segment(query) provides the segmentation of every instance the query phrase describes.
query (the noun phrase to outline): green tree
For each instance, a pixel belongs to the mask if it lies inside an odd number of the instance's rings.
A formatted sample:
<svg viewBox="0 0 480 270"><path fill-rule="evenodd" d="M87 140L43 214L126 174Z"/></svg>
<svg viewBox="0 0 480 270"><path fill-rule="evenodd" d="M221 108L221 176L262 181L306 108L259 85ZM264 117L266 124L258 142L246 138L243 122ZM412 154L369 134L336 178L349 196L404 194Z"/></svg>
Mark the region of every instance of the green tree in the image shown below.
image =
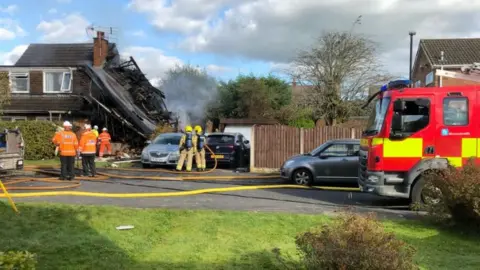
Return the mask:
<svg viewBox="0 0 480 270"><path fill-rule="evenodd" d="M10 90L9 81L8 72L0 72L0 109L2 109L4 105L5 105L9 104L10 100ZM1 115L1 110L0 113Z"/></svg>
<svg viewBox="0 0 480 270"><path fill-rule="evenodd" d="M278 110L291 103L291 89L288 83L278 78L271 75L264 77L256 77L253 75L240 75L235 80L231 80L227 82L221 82L218 89L218 99L210 104L208 114L211 118L249 118L254 119L275 118Z"/></svg>

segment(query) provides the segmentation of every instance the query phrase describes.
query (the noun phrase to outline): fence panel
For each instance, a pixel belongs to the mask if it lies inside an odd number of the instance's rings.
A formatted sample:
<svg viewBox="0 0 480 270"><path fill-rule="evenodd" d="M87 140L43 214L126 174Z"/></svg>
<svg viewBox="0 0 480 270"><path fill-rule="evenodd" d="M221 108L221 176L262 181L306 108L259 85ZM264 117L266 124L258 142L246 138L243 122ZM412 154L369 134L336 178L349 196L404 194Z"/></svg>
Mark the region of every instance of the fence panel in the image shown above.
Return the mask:
<svg viewBox="0 0 480 270"><path fill-rule="evenodd" d="M302 146L301 143L301 133L303 130L303 152L305 153L310 151L329 140L338 139L359 138L361 137L361 130L348 128L324 126L311 129L301 129L292 127L277 125L265 125L261 126L254 126L254 143L253 147L254 155L254 162L253 166L257 168L279 168L285 160L294 155L301 153Z"/></svg>
<svg viewBox="0 0 480 270"><path fill-rule="evenodd" d="M300 153L300 129L292 127L276 125L266 125L262 126L254 126L254 166L258 168L279 168L285 160L294 155Z"/></svg>

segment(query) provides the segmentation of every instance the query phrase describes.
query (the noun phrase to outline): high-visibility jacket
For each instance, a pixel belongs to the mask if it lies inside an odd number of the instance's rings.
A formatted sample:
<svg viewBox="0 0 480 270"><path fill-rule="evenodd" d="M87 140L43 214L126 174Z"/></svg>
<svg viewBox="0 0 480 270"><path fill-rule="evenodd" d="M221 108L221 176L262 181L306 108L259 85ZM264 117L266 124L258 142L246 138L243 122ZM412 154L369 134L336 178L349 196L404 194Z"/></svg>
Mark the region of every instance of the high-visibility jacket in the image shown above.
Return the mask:
<svg viewBox="0 0 480 270"><path fill-rule="evenodd" d="M99 132L97 130L93 129L92 132L92 134L93 132L97 139L99 135Z"/></svg>
<svg viewBox="0 0 480 270"><path fill-rule="evenodd" d="M103 133L99 134L98 139L101 144L109 144L111 140L111 137L109 133L107 132L101 132Z"/></svg>
<svg viewBox="0 0 480 270"><path fill-rule="evenodd" d="M79 151L83 154L96 154L96 148L97 136L91 131L87 131L82 134L79 144Z"/></svg>
<svg viewBox="0 0 480 270"><path fill-rule="evenodd" d="M61 131L56 133L52 140L53 143L59 147L59 150L60 156L76 156L78 148L78 143L77 136L71 131Z"/></svg>

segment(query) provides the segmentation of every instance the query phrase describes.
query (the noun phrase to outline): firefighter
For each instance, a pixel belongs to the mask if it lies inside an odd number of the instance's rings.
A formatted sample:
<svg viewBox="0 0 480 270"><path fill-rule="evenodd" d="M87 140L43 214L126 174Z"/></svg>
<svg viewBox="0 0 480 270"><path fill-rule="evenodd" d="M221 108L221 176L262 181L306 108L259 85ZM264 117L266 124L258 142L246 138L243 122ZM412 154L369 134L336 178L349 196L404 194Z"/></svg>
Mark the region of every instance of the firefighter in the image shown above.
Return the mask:
<svg viewBox="0 0 480 270"><path fill-rule="evenodd" d="M85 131L82 135L79 144L79 149L78 149L80 153L82 158L82 162L83 176L95 177L96 172L95 165L95 158L97 141L97 137L92 130L91 125L87 124L85 126Z"/></svg>
<svg viewBox="0 0 480 270"><path fill-rule="evenodd" d="M104 154L106 148L108 156L109 155L111 155L111 137L109 133L108 132L107 128L103 128L101 134L99 134L98 139L99 145L100 143L99 157L102 158Z"/></svg>
<svg viewBox="0 0 480 270"><path fill-rule="evenodd" d="M61 165L61 169L60 180L73 180L75 177L74 168L75 158L77 154L78 147L78 143L77 136L72 131L72 125L69 121L65 121L63 125L64 126L64 130L56 133L52 140L53 143L59 148Z"/></svg>
<svg viewBox="0 0 480 270"><path fill-rule="evenodd" d="M205 150L205 137L202 133L202 128L199 126L195 126L194 131L195 129L196 135L196 141L195 146L196 144L195 160L197 165L197 169L200 171L205 171L206 167Z"/></svg>
<svg viewBox="0 0 480 270"><path fill-rule="evenodd" d="M194 153L192 127L188 125L188 126L185 127L184 133L185 133L181 138L179 145L180 157L178 161L176 169L177 171L181 171L186 158L187 162L186 167L186 172L190 172L192 168L193 154Z"/></svg>
<svg viewBox="0 0 480 270"><path fill-rule="evenodd" d="M98 130L98 126L96 125L95 125L93 130L91 131L95 134L96 138L98 138L99 134Z"/></svg>

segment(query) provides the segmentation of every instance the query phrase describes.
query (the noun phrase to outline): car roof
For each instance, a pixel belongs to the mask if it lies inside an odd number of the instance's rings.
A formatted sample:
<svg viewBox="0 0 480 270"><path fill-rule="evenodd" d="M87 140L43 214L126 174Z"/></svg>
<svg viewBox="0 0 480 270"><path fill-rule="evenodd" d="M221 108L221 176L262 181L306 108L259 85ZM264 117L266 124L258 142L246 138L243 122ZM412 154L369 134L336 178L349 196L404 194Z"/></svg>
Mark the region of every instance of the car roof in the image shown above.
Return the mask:
<svg viewBox="0 0 480 270"><path fill-rule="evenodd" d="M335 139L333 140L329 140L325 142L328 143L341 143L354 144L358 144L360 143L360 139Z"/></svg>
<svg viewBox="0 0 480 270"><path fill-rule="evenodd" d="M208 136L216 135L219 136L225 135L230 136L235 136L239 134L240 133L227 133L219 132L215 132L213 133L209 133Z"/></svg>
<svg viewBox="0 0 480 270"><path fill-rule="evenodd" d="M162 133L158 135L157 136L157 137L162 135L166 135L175 136L175 135L180 136L184 134L181 133Z"/></svg>

